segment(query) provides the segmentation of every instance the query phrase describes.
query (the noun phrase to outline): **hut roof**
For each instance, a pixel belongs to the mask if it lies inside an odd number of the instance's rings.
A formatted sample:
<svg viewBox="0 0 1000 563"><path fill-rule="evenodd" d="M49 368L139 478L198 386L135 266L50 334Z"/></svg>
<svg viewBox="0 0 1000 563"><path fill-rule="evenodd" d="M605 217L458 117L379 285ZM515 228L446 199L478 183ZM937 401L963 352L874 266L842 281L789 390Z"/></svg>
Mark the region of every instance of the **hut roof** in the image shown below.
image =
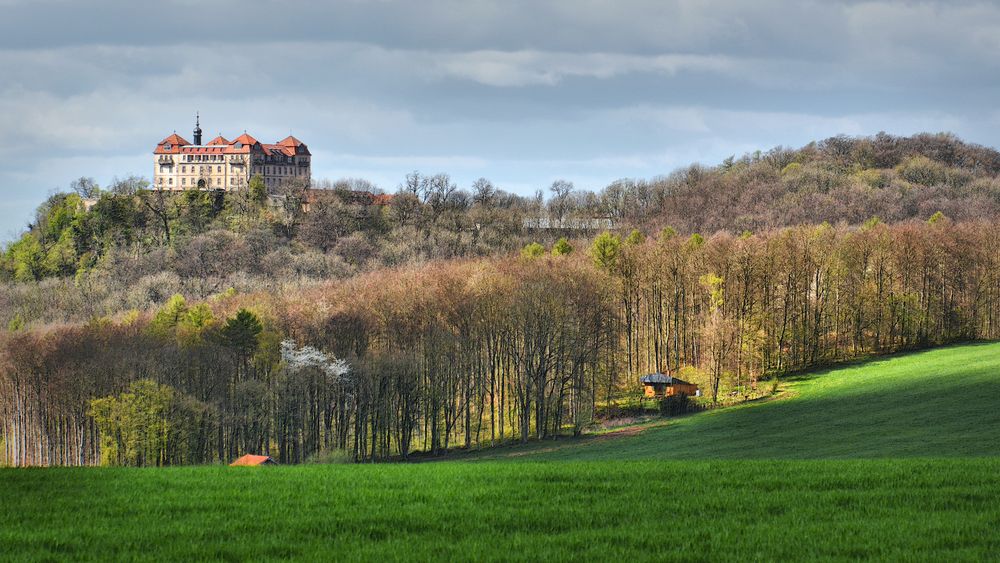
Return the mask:
<svg viewBox="0 0 1000 563"><path fill-rule="evenodd" d="M674 384L691 384L668 374L659 373L655 373L644 376L640 379L641 383L646 384L650 384L663 383L671 385Z"/></svg>
<svg viewBox="0 0 1000 563"><path fill-rule="evenodd" d="M267 456L247 454L239 458L230 464L230 466L256 466L270 464L277 464L271 457Z"/></svg>
<svg viewBox="0 0 1000 563"><path fill-rule="evenodd" d="M645 384L654 383L671 383L673 378L669 375L660 373L654 373L642 377L640 381Z"/></svg>

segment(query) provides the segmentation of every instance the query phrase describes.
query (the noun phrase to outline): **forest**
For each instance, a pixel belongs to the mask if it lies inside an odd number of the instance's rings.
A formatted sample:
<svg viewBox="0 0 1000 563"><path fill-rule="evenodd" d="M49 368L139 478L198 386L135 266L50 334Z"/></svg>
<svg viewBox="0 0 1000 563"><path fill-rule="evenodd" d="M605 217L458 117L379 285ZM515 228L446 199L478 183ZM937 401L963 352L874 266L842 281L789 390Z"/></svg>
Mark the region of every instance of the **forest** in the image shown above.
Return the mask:
<svg viewBox="0 0 1000 563"><path fill-rule="evenodd" d="M374 272L281 294L224 292L194 304L177 295L159 309L6 332L0 342L0 410L6 459L14 464L175 464L226 461L243 452L263 452L292 463L336 455L360 461L405 458L417 450L437 455L455 447L474 447L581 431L596 412L645 373L667 369L700 383L714 402L722 389L746 394L772 375L861 356L964 340L996 338L1000 298L1000 228L990 223L956 223L938 215L933 221L888 225L873 221L858 229L817 226L787 228L760 235L680 236L666 229L655 238L599 234L588 248L553 254L447 261Z"/></svg>
<svg viewBox="0 0 1000 563"><path fill-rule="evenodd" d="M265 453L284 463L391 460L580 433L607 407L638 387L638 376L666 370L702 386L706 405L757 394L777 375L856 358L959 341L998 338L1000 227L990 219L1000 206L1000 154L941 134L899 138L881 135L870 138L834 138L799 149L747 155L712 168L696 166L651 181L621 181L593 194L556 181L548 199L511 196L482 179L467 193L444 176L408 175L388 206L355 204L349 194L374 188L356 180L330 184L330 196L303 210L291 186L278 209L261 193L149 192L140 179L125 179L104 191L84 181L47 201L24 236L7 247L1 261L6 280L0 291L0 433L4 463L16 465L167 465L227 462L241 453ZM613 228L605 232L525 228L523 218L612 218Z"/></svg>

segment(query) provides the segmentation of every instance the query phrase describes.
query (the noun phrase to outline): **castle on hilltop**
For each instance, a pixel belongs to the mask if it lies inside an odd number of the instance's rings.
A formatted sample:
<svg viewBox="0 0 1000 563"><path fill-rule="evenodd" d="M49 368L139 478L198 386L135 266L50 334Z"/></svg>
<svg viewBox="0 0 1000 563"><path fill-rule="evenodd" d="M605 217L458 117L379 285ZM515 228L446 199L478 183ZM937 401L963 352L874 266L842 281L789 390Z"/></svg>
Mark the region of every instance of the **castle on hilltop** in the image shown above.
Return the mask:
<svg viewBox="0 0 1000 563"><path fill-rule="evenodd" d="M154 172L153 187L162 190L181 190L192 189L229 191L247 187L252 176L260 176L268 189L272 190L288 180L309 186L311 178L311 154L306 145L291 135L274 144L264 144L245 132L231 141L220 135L203 145L200 120L197 115L193 144L174 133L162 140L154 150Z"/></svg>

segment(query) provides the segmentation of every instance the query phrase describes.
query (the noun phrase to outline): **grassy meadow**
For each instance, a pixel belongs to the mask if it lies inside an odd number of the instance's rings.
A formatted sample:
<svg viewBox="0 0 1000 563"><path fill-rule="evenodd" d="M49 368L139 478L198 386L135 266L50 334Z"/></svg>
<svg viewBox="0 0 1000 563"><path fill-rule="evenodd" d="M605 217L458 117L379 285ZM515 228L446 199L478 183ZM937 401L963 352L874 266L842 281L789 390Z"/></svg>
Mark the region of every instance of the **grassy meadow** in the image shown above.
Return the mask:
<svg viewBox="0 0 1000 563"><path fill-rule="evenodd" d="M169 560L301 558L310 560L377 559L673 559L765 559L882 557L888 559L983 560L1000 551L1000 459L938 460L898 460L770 461L639 461L552 463L453 463L408 465L279 467L275 468L45 469L6 472L0 510L0 540L7 558L40 559Z"/></svg>
<svg viewBox="0 0 1000 563"><path fill-rule="evenodd" d="M783 379L778 397L674 419L665 424L659 422L631 436L612 439L604 435L565 443L549 442L484 451L468 456L475 459L613 460L622 459L840 459L851 458L1000 456L1000 343L962 345L879 358Z"/></svg>
<svg viewBox="0 0 1000 563"><path fill-rule="evenodd" d="M788 379L776 399L679 418L627 437L604 436L503 448L437 463L253 468L197 467L158 469L53 468L0 470L0 541L5 559L191 560L196 559L574 559L784 559L987 560L1000 554L1000 384L1000 343L951 347L854 364Z"/></svg>

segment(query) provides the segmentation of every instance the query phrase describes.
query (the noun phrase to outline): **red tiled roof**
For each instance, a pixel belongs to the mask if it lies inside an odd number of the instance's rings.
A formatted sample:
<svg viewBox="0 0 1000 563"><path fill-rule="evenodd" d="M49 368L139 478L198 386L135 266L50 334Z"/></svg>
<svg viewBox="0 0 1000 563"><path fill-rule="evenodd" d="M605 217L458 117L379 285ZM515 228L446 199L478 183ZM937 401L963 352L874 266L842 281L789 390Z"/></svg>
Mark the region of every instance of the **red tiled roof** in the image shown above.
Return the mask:
<svg viewBox="0 0 1000 563"><path fill-rule="evenodd" d="M298 155L311 156L306 145L297 139L290 136L276 144L262 144L255 138L245 132L231 141L220 135L204 146L192 145L185 139L174 133L159 143L154 150L154 154L248 154L255 145L266 155L279 154L287 156L294 156ZM169 150L165 149L166 145L170 146ZM237 142L242 146L236 147Z"/></svg>
<svg viewBox="0 0 1000 563"><path fill-rule="evenodd" d="M159 143L154 151L154 154L167 154L179 152L179 148L185 145L189 145L188 141L184 139L175 133L173 133ZM169 149L165 148L168 146L170 147Z"/></svg>
<svg viewBox="0 0 1000 563"><path fill-rule="evenodd" d="M262 147L265 153L269 155L274 153L278 153L283 154L287 156L295 156L295 148L277 144L263 144Z"/></svg>
<svg viewBox="0 0 1000 563"><path fill-rule="evenodd" d="M244 133L229 143L234 144L238 142L244 145L254 145L258 143L257 139L248 134L245 131Z"/></svg>
<svg viewBox="0 0 1000 563"><path fill-rule="evenodd" d="M175 133L174 133L169 136L160 142L161 145L165 144L180 145L189 145L190 143L186 140Z"/></svg>
<svg viewBox="0 0 1000 563"><path fill-rule="evenodd" d="M276 144L291 148L293 152L285 152L290 155L294 154L311 155L306 145L298 139L290 135Z"/></svg>
<svg viewBox="0 0 1000 563"><path fill-rule="evenodd" d="M230 466L257 466L269 463L276 463L268 456L247 454L239 458L230 464Z"/></svg>

